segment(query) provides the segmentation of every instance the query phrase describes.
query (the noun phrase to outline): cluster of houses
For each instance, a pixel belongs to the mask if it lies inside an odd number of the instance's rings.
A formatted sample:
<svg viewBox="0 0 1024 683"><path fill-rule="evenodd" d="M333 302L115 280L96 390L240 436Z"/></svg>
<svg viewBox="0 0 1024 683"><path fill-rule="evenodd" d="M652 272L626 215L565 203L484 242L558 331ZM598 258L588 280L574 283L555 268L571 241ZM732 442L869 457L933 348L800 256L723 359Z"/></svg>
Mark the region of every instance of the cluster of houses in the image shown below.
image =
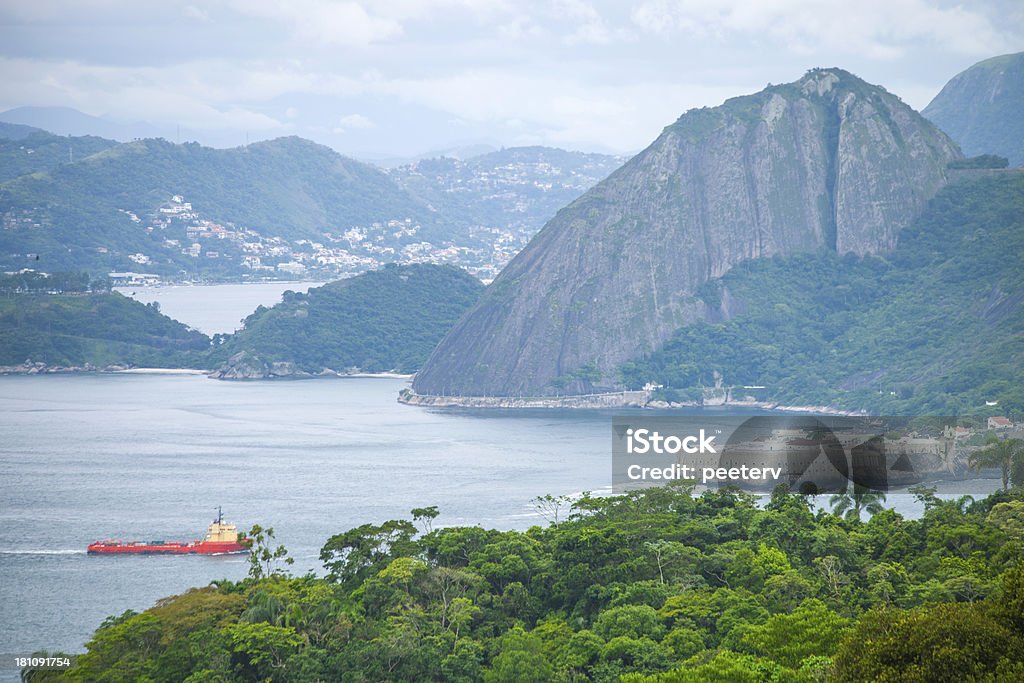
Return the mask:
<svg viewBox="0 0 1024 683"><path fill-rule="evenodd" d="M166 233L163 245L195 259L223 259L249 271L277 272L291 276L302 276L315 273L324 276L352 274L378 268L387 263L429 263L458 265L487 281L493 277L521 245L509 243L511 235L496 235L493 249L434 244L416 237L422 227L410 218L381 221L365 226L355 226L338 235L325 233L322 241L302 239L290 242L280 237L263 235L253 230L220 223L203 217L183 195L175 195L145 221L130 211L121 210L149 233ZM128 255L135 264L146 265L153 261L145 252Z"/></svg>

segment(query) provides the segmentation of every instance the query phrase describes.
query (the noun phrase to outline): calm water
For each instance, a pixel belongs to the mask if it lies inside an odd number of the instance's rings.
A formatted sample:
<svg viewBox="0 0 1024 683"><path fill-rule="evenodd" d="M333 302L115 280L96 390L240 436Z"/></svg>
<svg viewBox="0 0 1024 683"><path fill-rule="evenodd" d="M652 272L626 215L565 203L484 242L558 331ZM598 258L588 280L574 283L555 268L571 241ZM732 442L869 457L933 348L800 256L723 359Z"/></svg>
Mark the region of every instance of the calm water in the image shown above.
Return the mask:
<svg viewBox="0 0 1024 683"><path fill-rule="evenodd" d="M310 288L324 284L319 282L271 282L265 283L208 285L183 285L152 287L120 287L116 290L143 303L158 302L163 313L209 335L232 332L242 327L242 320L250 314L260 305L269 307L281 301L281 295L286 291L306 292Z"/></svg>
<svg viewBox="0 0 1024 683"><path fill-rule="evenodd" d="M372 378L260 383L225 383L194 375L83 375L35 377L0 377L0 577L0 652L27 652L41 648L77 651L103 618L130 609L143 610L160 597L224 577L239 579L246 574L245 560L235 557L97 557L84 554L85 545L100 538L189 539L200 536L218 504L238 525L271 525L296 559L296 572L319 568L318 550L330 535L360 524L403 516L414 506L438 505L443 513L438 523L520 528L541 522L528 503L534 496L604 489L610 485L609 417L592 413L510 414L433 412L399 405L395 399L404 381Z"/></svg>

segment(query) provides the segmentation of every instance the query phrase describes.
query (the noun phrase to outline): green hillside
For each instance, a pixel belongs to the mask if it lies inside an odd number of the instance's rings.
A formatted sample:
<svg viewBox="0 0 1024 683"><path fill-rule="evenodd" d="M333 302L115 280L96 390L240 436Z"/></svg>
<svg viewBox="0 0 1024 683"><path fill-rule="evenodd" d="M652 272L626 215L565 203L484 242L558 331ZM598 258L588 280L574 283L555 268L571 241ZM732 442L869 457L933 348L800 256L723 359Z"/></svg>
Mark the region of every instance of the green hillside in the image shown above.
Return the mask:
<svg viewBox="0 0 1024 683"><path fill-rule="evenodd" d="M59 295L47 294L0 295L0 366L13 366L25 363L44 363L49 366L82 367L88 364L100 369L112 365L148 367L195 367L209 349L209 338L161 314L156 305L145 305L116 293Z"/></svg>
<svg viewBox="0 0 1024 683"><path fill-rule="evenodd" d="M0 267L20 267L24 254L42 254L44 270L120 270L139 269L126 257L139 251L153 257L145 271L176 275L201 267L214 272L230 269L230 265L194 260L181 252L180 245L167 245L165 238L185 236L145 230L147 219L175 195L182 195L202 217L292 241L299 239L324 240L323 232L341 233L355 225L368 225L376 221L411 218L428 226L434 224L429 210L398 188L384 173L372 167L341 156L326 147L293 136L231 149L212 149L193 143L178 145L156 138L114 146L73 164L63 164L46 172L16 178L0 185L0 212L15 221L5 235ZM128 210L144 220L133 222Z"/></svg>
<svg viewBox="0 0 1024 683"><path fill-rule="evenodd" d="M679 400L698 399L719 372L726 386L766 386L756 397L795 405L831 405L890 414L956 414L976 409L987 401L999 400L1000 410L1024 411L1024 192L1024 173L1005 171L972 177L971 172L939 193L915 223L900 234L897 250L883 257L838 256L831 252L745 262L702 288L700 296L719 322L704 322L683 327L659 351L621 366L626 384L635 388L649 381L665 385L664 398Z"/></svg>
<svg viewBox="0 0 1024 683"><path fill-rule="evenodd" d="M407 266L388 265L379 270L312 289L306 294L287 292L283 302L269 309L261 307L246 319L244 328L235 334L214 339L215 349L210 362L229 378L257 378L267 375L273 362L290 364L273 374L318 373L323 370L377 372L391 371L412 372L419 368L431 351L456 321L480 296L483 286L477 279L454 267L416 264Z"/></svg>
<svg viewBox="0 0 1024 683"><path fill-rule="evenodd" d="M121 143L94 136L73 137L56 135L43 131L37 131L16 139L0 139L0 183L28 174L51 171L62 165L71 163L110 148Z"/></svg>

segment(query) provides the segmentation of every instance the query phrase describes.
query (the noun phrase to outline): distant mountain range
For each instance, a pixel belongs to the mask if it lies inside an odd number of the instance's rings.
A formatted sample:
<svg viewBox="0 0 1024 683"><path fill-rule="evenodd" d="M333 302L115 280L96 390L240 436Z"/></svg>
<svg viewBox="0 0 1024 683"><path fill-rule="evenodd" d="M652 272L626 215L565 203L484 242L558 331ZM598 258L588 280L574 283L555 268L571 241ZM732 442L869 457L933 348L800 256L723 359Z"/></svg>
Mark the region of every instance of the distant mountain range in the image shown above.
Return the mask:
<svg viewBox="0 0 1024 683"><path fill-rule="evenodd" d="M165 136L173 139L175 131L144 122L128 122L90 115L70 107L48 107L26 106L11 109L0 113L0 122L34 127L60 136L91 136L102 137L121 142L125 142L140 138Z"/></svg>

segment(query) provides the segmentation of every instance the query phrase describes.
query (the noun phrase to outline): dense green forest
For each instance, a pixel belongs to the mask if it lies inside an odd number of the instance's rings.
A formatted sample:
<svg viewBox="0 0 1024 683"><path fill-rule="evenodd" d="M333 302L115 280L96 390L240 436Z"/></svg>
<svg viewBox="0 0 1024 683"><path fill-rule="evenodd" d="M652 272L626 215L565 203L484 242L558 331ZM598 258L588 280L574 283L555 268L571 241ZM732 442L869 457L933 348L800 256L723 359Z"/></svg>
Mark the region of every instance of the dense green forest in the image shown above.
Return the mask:
<svg viewBox="0 0 1024 683"><path fill-rule="evenodd" d="M0 183L28 174L51 171L64 164L71 163L115 146L118 142L94 136L61 136L39 130L19 139L6 139L0 136Z"/></svg>
<svg viewBox="0 0 1024 683"><path fill-rule="evenodd" d="M366 524L330 537L322 548L325 575L287 576L272 536L257 528L249 580L223 581L164 600L143 613L127 612L102 623L72 671L40 673L34 680L115 681L623 681L627 683L885 681L1020 681L1024 675L1024 491L1018 488L983 499L938 500L930 488L915 489L926 510L919 520L884 509L865 519L860 505L842 515L817 510L812 500L779 489L759 505L751 495L723 489L695 496L687 484L611 497L542 498L535 501L549 523L522 531L497 531L474 527L431 528L438 508L413 509L411 519Z"/></svg>
<svg viewBox="0 0 1024 683"><path fill-rule="evenodd" d="M291 363L302 372L317 373L327 368L340 372L356 369L365 372L414 372L461 315L477 301L483 289L481 282L457 267L422 264L401 266L390 264L381 269L312 289L307 294L287 292L283 302L271 308L260 307L244 321L244 328L235 334L215 337L209 366L216 367L229 362L235 355L244 352L237 362L261 368L276 362Z"/></svg>
<svg viewBox="0 0 1024 683"><path fill-rule="evenodd" d="M767 386L760 398L796 405L828 405L893 414L959 414L975 412L989 400L998 400L1002 410L1024 411L1024 173L1004 171L956 182L941 191L915 223L900 233L897 249L885 256L836 255L832 252L750 261L707 283L699 294L711 311L729 311L725 322L703 322L681 328L662 349L621 367L626 384L636 388L649 381L665 385L664 397L670 400L698 400L702 387L714 386L714 373L721 373L725 384Z"/></svg>
<svg viewBox="0 0 1024 683"><path fill-rule="evenodd" d="M44 363L49 366L83 366L87 364L99 368L113 365L153 367L196 367L208 353L210 341L205 335L161 314L155 304L145 305L114 292L97 292L65 295L43 294L0 294L0 366L11 366L26 363Z"/></svg>

